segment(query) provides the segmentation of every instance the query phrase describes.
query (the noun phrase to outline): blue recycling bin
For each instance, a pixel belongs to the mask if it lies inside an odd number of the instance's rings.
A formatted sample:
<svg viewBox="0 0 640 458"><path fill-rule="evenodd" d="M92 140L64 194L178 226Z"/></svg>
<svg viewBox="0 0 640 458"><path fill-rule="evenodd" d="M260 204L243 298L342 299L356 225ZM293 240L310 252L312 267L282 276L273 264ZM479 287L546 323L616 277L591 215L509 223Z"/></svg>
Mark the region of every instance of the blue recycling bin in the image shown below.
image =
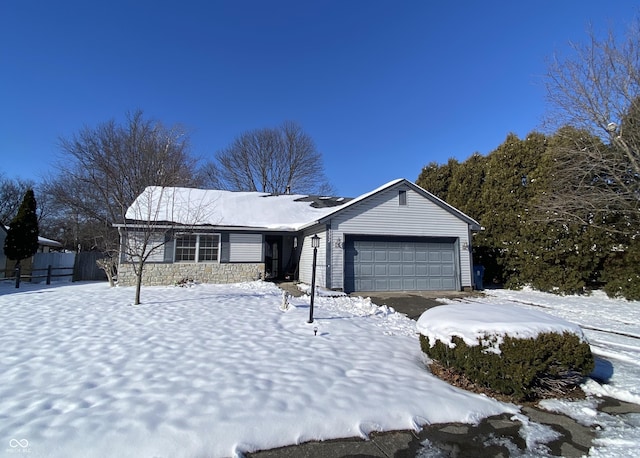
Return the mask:
<svg viewBox="0 0 640 458"><path fill-rule="evenodd" d="M484 290L483 282L484 270L485 270L484 266L480 265L476 265L475 267L474 265L474 282L476 290L480 290L480 291Z"/></svg>

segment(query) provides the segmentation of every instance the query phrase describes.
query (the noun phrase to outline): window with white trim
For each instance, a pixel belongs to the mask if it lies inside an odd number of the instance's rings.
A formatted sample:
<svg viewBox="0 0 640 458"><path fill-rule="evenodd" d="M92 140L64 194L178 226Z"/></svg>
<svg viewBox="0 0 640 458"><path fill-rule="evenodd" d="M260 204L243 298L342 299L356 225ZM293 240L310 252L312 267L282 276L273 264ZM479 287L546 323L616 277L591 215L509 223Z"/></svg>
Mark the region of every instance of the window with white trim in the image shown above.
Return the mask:
<svg viewBox="0 0 640 458"><path fill-rule="evenodd" d="M176 262L207 262L218 261L220 238L219 234L205 234L185 233L176 235L175 246L175 256L174 258Z"/></svg>

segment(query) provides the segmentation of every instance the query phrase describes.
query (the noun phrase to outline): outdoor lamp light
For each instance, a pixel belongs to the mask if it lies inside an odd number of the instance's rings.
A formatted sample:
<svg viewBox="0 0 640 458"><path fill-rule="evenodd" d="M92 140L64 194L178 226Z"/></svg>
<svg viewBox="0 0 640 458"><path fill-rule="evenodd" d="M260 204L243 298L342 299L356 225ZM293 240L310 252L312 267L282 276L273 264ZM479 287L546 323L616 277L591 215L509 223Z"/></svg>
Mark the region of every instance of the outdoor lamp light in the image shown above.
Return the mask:
<svg viewBox="0 0 640 458"><path fill-rule="evenodd" d="M320 237L315 233L311 238L311 245L313 249L312 277L311 291L310 306L310 311L308 323L313 323L313 314L314 307L315 287L316 268L317 254L317 250L319 246L320 242Z"/></svg>

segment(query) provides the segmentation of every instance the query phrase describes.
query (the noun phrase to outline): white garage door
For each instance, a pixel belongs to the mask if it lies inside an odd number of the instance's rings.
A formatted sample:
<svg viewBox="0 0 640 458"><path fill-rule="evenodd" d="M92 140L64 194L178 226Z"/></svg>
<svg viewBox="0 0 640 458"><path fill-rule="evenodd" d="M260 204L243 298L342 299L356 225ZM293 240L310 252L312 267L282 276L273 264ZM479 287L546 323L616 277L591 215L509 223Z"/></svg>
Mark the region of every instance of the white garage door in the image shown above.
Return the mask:
<svg viewBox="0 0 640 458"><path fill-rule="evenodd" d="M405 291L438 290L457 290L455 253L454 242L450 240L436 239L357 238L347 238L345 249L345 291Z"/></svg>

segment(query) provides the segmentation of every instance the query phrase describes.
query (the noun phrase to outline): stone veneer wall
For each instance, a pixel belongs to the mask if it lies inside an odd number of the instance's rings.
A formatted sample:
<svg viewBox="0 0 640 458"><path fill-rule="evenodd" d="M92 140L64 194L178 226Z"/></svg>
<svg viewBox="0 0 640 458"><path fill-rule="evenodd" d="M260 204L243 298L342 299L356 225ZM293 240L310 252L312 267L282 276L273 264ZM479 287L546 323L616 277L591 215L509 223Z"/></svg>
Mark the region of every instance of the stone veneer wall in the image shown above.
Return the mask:
<svg viewBox="0 0 640 458"><path fill-rule="evenodd" d="M147 286L162 285L172 285L184 279L192 279L197 282L204 283L233 283L258 280L264 278L264 263L149 263L144 266L142 284ZM132 264L126 263L120 263L118 271L118 284L124 286L135 286L135 274Z"/></svg>

